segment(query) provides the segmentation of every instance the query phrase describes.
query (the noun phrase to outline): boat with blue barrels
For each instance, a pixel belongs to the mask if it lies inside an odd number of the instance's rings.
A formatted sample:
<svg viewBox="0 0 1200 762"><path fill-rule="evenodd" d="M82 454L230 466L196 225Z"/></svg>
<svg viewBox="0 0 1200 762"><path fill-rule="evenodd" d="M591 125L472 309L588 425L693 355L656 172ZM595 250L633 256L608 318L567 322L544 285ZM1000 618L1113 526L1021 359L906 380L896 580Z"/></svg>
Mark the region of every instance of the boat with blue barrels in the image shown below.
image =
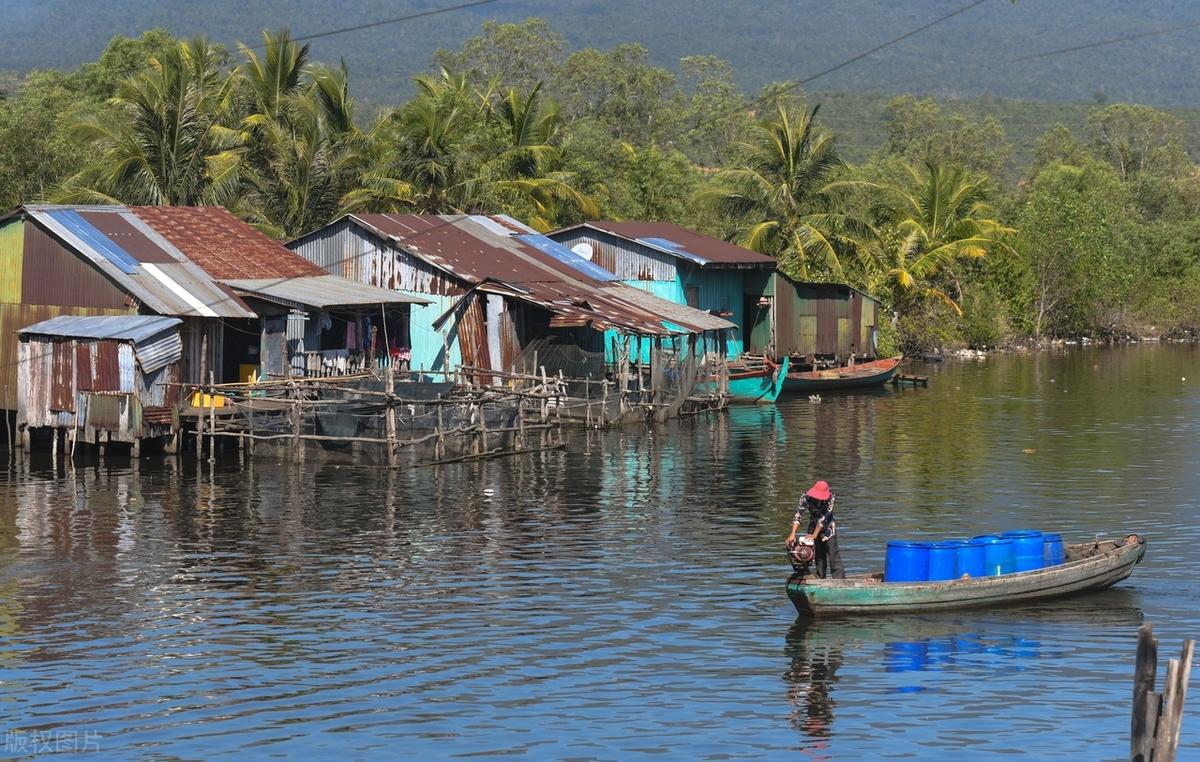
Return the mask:
<svg viewBox="0 0 1200 762"><path fill-rule="evenodd" d="M1097 540L1064 546L1062 562L1027 571L976 576L967 574L954 579L886 582L884 572L838 579L823 579L798 571L787 581L787 595L801 616L815 617L926 612L937 610L1015 605L1051 598L1081 594L1107 588L1127 578L1145 554L1146 542L1142 536L1131 534L1122 541Z"/></svg>
<svg viewBox="0 0 1200 762"><path fill-rule="evenodd" d="M848 366L808 371L795 371L788 373L783 386L784 391L790 393L822 393L828 391L881 386L891 380L897 371L902 357L897 356Z"/></svg>
<svg viewBox="0 0 1200 762"><path fill-rule="evenodd" d="M732 404L767 404L774 403L782 391L789 366L789 358L785 357L777 365L764 358L756 358L729 364L728 391ZM701 391L716 391L718 383L715 379L698 382L697 389Z"/></svg>

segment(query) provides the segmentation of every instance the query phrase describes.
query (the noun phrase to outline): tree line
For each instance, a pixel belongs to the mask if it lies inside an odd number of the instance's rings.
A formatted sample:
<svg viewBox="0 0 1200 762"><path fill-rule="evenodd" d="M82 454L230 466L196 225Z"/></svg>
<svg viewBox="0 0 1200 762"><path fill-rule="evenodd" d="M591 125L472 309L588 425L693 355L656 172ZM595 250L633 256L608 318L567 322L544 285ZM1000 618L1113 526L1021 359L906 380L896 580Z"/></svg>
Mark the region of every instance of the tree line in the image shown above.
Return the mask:
<svg viewBox="0 0 1200 762"><path fill-rule="evenodd" d="M1058 126L1039 137L1029 166L1012 167L1012 147L999 121L946 112L936 101L903 95L887 104L885 144L857 164L843 158L836 129L823 123L819 102L785 81L745 94L727 62L706 55L682 59L679 75L651 64L646 49L636 44L568 52L564 39L540 19L517 24L489 23L457 51L438 50L429 72L416 78L416 94L398 106L355 102L346 66L319 64L285 31L263 33L262 44L229 50L203 39L176 40L160 30L113 40L99 60L69 72L35 71L11 88L0 103L0 202L7 207L26 202L221 205L279 239L299 235L348 212L507 213L544 231L590 218L667 220L739 243L776 258L785 272L801 280L846 282L879 297L893 316L882 330L889 347L911 351L951 345L992 346L1029 338L1192 332L1200 321L1200 175L1186 152L1184 126L1171 115L1142 105L1096 105L1082 133Z"/></svg>

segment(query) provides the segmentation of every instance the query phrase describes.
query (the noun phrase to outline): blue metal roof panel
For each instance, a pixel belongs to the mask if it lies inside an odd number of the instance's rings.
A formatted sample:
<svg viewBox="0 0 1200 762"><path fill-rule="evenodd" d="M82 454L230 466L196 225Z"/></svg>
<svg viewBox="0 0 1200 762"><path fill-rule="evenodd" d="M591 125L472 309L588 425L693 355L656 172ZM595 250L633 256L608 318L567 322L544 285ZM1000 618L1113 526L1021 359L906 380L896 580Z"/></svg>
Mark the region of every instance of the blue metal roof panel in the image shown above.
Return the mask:
<svg viewBox="0 0 1200 762"><path fill-rule="evenodd" d="M52 209L45 213L73 233L112 264L126 274L134 274L139 266L138 260L125 251L113 241L89 223L73 209Z"/></svg>
<svg viewBox="0 0 1200 762"><path fill-rule="evenodd" d="M603 282L610 282L618 280L617 276L602 268L572 251L568 247L540 234L526 234L514 236L519 240L534 247L540 251L569 266L584 275L596 281Z"/></svg>
<svg viewBox="0 0 1200 762"><path fill-rule="evenodd" d="M663 250L668 253L687 259L701 265L709 264L710 260L689 251L680 244L669 239L658 237L648 237L644 238L637 238L636 240L646 245Z"/></svg>

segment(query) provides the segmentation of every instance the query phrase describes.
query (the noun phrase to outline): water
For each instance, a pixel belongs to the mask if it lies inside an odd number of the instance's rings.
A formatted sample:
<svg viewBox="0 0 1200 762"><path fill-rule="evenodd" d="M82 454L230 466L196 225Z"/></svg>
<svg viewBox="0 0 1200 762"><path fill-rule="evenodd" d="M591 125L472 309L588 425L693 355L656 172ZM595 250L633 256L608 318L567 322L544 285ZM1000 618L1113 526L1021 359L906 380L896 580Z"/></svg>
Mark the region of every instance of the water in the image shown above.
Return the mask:
<svg viewBox="0 0 1200 762"><path fill-rule="evenodd" d="M810 759L1121 759L1127 752L1135 630L1152 621L1165 659L1200 631L1195 595L1200 536L1193 519L1200 499L1200 367L1193 349L1138 347L927 366L931 387L744 408L659 429L577 435L566 452L393 473L371 468L159 461L81 466L70 476L40 458L0 481L0 711L8 758L56 750L112 758L320 758L520 756L526 758L763 758L798 752ZM782 588L788 571L781 549L796 499L818 477L837 490L841 549L851 571L881 568L886 539L965 536L1020 527L1062 531L1068 541L1138 531L1150 537L1146 561L1120 587L1090 597L1021 609L799 624ZM1180 759L1200 759L1200 731L1185 721Z"/></svg>

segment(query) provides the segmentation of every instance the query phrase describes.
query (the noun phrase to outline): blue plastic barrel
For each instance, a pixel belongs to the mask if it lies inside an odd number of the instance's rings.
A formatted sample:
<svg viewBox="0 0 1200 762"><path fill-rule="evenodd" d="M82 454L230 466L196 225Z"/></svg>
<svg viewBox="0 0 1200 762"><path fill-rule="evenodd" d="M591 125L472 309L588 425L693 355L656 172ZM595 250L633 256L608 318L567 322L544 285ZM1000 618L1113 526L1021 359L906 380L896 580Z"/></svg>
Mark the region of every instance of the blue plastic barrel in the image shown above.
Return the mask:
<svg viewBox="0 0 1200 762"><path fill-rule="evenodd" d="M1013 544L1013 559L1014 571L1021 572L1041 569L1044 565L1044 546L1043 535L1040 531L1032 530L1014 530L1002 533L1002 537L1011 539Z"/></svg>
<svg viewBox="0 0 1200 762"><path fill-rule="evenodd" d="M985 542L976 538L961 541L957 549L956 577L961 577L965 574L971 577L980 577L986 575Z"/></svg>
<svg viewBox="0 0 1200 762"><path fill-rule="evenodd" d="M995 535L982 535L972 539L984 542L985 570L985 576L993 576L1012 573L1014 569L1013 550L1013 543L1011 539Z"/></svg>
<svg viewBox="0 0 1200 762"><path fill-rule="evenodd" d="M885 582L903 582L924 581L928 580L930 543L910 541L888 541L885 561Z"/></svg>
<svg viewBox="0 0 1200 762"><path fill-rule="evenodd" d="M933 581L954 579L956 575L957 550L962 541L943 541L931 543L929 551L928 580Z"/></svg>
<svg viewBox="0 0 1200 762"><path fill-rule="evenodd" d="M1052 566L1061 564L1065 562L1065 554L1063 542L1061 535L1057 533L1043 533L1044 562L1046 566Z"/></svg>

